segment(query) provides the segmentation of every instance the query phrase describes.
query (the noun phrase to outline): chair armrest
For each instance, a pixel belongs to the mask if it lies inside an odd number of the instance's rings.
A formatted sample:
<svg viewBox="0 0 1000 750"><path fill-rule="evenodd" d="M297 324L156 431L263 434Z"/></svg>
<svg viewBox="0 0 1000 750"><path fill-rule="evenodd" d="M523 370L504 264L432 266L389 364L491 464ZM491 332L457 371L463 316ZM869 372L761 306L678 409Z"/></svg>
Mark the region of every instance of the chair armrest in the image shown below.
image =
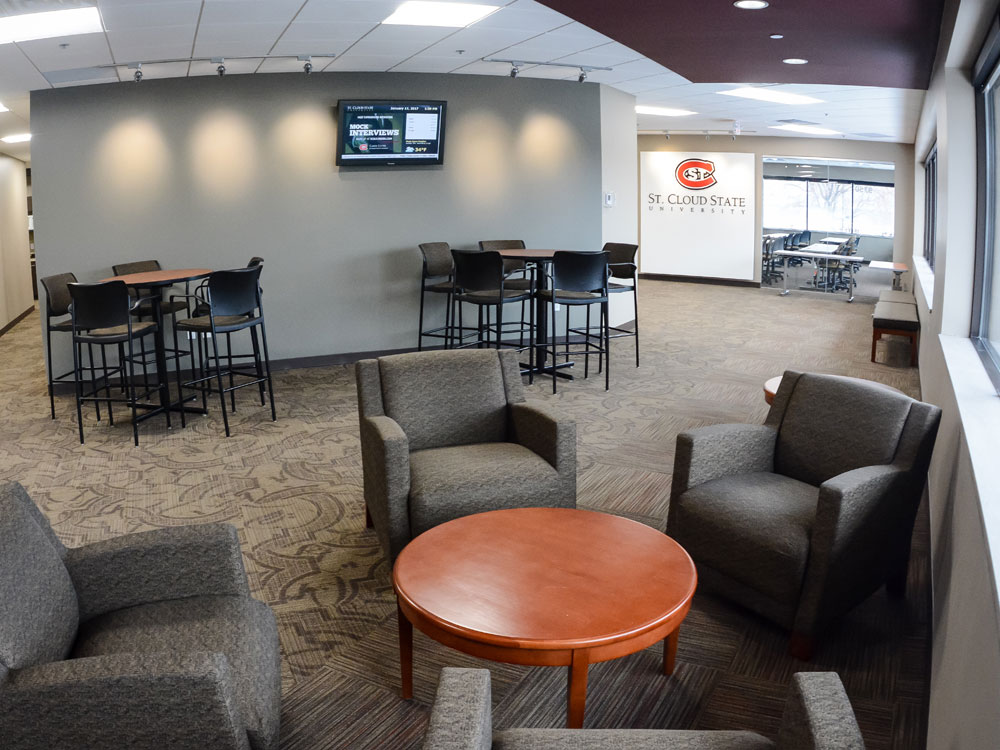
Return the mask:
<svg viewBox="0 0 1000 750"><path fill-rule="evenodd" d="M736 474L773 471L774 450L777 433L775 429L764 425L736 424L719 424L680 433L677 438L672 481L672 497L676 497L691 487L722 477Z"/></svg>
<svg viewBox="0 0 1000 750"><path fill-rule="evenodd" d="M422 750L490 750L492 746L491 689L489 670L476 669L443 668L441 672L439 683Z"/></svg>
<svg viewBox="0 0 1000 750"><path fill-rule="evenodd" d="M576 466L576 422L541 402L522 402L509 404L510 425L512 441L529 449L541 456L561 474L572 474L575 478Z"/></svg>
<svg viewBox="0 0 1000 750"><path fill-rule="evenodd" d="M236 529L228 524L203 525L167 528L135 533L67 550L65 562L77 593L81 622L106 612L147 603L193 596L216 595L246 596L250 594Z"/></svg>
<svg viewBox="0 0 1000 750"><path fill-rule="evenodd" d="M837 674L833 672L803 672L794 674L788 697L786 701L777 743L778 750L864 750L864 743L849 700Z"/></svg>
<svg viewBox="0 0 1000 750"><path fill-rule="evenodd" d="M829 619L865 598L886 580L887 570L896 546L892 541L902 532L906 535L907 549L916 507L907 508L908 493L902 492L910 476L901 466L888 464L862 467L833 477L820 485L816 514L811 533L809 557L794 628L796 632L808 635Z"/></svg>
<svg viewBox="0 0 1000 750"><path fill-rule="evenodd" d="M0 693L0 732L5 750L37 750L43 748L127 747L131 750L152 750L199 747L227 750L249 750L247 734L239 715L229 663L223 653L171 653L161 652L146 654L119 654L55 662L11 672Z"/></svg>
<svg viewBox="0 0 1000 750"><path fill-rule="evenodd" d="M365 502L374 524L377 536L391 562L410 539L408 500L410 485L409 445L407 437L398 423L387 416L360 417L360 424Z"/></svg>

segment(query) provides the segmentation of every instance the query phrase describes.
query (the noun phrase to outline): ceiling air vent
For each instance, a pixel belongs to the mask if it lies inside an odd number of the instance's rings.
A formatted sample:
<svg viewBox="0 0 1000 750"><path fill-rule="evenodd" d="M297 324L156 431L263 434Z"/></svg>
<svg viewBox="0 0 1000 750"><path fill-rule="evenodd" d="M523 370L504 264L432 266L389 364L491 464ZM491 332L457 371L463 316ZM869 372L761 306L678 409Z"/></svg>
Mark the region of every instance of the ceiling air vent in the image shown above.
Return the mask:
<svg viewBox="0 0 1000 750"><path fill-rule="evenodd" d="M83 68L44 72L44 76L54 87L77 85L89 83L117 82L119 79L115 68L89 67Z"/></svg>

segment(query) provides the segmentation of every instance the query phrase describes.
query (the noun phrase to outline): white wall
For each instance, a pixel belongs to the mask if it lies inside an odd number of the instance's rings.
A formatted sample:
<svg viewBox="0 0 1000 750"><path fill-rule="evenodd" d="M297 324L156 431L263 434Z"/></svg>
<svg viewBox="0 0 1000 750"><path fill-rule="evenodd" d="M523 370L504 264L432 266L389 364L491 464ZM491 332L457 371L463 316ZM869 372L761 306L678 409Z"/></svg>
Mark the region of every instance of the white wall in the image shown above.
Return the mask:
<svg viewBox="0 0 1000 750"><path fill-rule="evenodd" d="M639 151L713 151L754 153L757 159L757 176L762 177L763 155L846 159L864 161L892 162L895 166L895 219L893 260L909 263L913 238L913 145L906 144L848 140L751 136L738 136L735 141L729 136L713 136L708 140L698 135L672 135L668 141L663 135L641 135L639 139ZM756 212L755 233L759 238L762 231L762 179L758 179L755 197ZM760 249L758 245L754 281L760 282Z"/></svg>
<svg viewBox="0 0 1000 750"><path fill-rule="evenodd" d="M28 235L26 169L22 161L0 154L0 330L5 327L21 315L32 308L34 303L32 291Z"/></svg>
<svg viewBox="0 0 1000 750"><path fill-rule="evenodd" d="M993 748L1000 742L1000 611L996 574L1000 544L1000 471L996 459L997 436L1000 432L1000 402L970 342L975 250L977 156L973 89L969 70L996 9L994 3L964 0L949 3L937 63L918 127L914 153L915 197L913 263L919 270L915 291L921 323L920 374L924 399L943 408L942 424L928 479L931 532L933 608L932 669L927 748ZM936 262L933 273L923 260L923 159L936 141L938 149L938 202Z"/></svg>
<svg viewBox="0 0 1000 750"><path fill-rule="evenodd" d="M39 276L73 270L84 282L109 276L114 263L156 257L164 267L235 267L257 254L266 259L262 280L271 354L275 360L416 347L421 262L417 244L445 240L455 247L474 247L480 239L520 238L532 248L599 249L602 239L600 94L598 84L491 76L337 73L213 77L149 81L37 91L32 96L34 217ZM443 167L339 169L334 165L335 125L332 109L339 98L444 99L448 104ZM443 319L443 300L431 300L431 317Z"/></svg>
<svg viewBox="0 0 1000 750"><path fill-rule="evenodd" d="M609 242L638 243L638 167L635 96L601 84L601 143L602 195L597 197L602 206L602 243ZM616 327L634 319L634 304L630 294L610 295L610 324ZM610 207L603 204L603 194L607 192L614 192L615 205Z"/></svg>

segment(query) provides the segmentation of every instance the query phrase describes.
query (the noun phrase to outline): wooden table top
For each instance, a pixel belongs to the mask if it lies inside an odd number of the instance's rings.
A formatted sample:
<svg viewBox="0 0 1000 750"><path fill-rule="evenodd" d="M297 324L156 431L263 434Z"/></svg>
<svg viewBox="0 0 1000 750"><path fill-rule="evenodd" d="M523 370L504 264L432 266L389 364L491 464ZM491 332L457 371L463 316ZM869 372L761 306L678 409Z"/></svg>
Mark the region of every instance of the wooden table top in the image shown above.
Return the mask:
<svg viewBox="0 0 1000 750"><path fill-rule="evenodd" d="M430 529L408 544L396 559L393 576L397 596L439 628L470 640L501 647L537 650L593 647L628 640L654 629L686 609L698 583L694 563L683 548L660 531L622 517L590 511L560 508L524 508L495 511L463 517Z"/></svg>
<svg viewBox="0 0 1000 750"><path fill-rule="evenodd" d="M900 263L885 261L871 261L869 265L870 268L886 270L891 270L896 273L904 272L909 270L909 266L904 263Z"/></svg>
<svg viewBox="0 0 1000 750"><path fill-rule="evenodd" d="M206 277L212 273L212 269L195 268L187 269L165 269L157 271L143 272L110 277L101 280L104 282L122 280L129 286L140 287L168 286L177 282L193 280Z"/></svg>
<svg viewBox="0 0 1000 750"><path fill-rule="evenodd" d="M511 259L528 260L551 260L553 256L556 252L588 252L586 251L573 251L553 249L506 249L499 251L502 257Z"/></svg>

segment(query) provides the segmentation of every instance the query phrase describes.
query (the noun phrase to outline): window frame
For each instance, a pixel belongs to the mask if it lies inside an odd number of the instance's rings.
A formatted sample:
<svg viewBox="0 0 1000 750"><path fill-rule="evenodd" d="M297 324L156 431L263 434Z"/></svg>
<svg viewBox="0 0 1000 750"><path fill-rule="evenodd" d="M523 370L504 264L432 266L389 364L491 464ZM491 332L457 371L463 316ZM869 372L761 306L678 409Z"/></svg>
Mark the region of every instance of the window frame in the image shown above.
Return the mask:
<svg viewBox="0 0 1000 750"><path fill-rule="evenodd" d="M995 258L993 250L998 230L996 217L998 185L994 179L997 145L988 98L995 89L1000 90L1000 18L994 16L986 39L974 65L972 82L975 91L977 164L977 210L975 260L970 338L996 390L1000 394L1000 354L988 339L988 321L991 303L1000 304L1000 300L991 300L986 287L992 284Z"/></svg>
<svg viewBox="0 0 1000 750"><path fill-rule="evenodd" d="M923 162L925 171L924 220L923 256L931 270L935 269L938 198L938 150L936 141L929 151Z"/></svg>
<svg viewBox="0 0 1000 750"><path fill-rule="evenodd" d="M790 176L779 176L763 175L762 180L771 180L810 183L819 183L828 182L851 185L850 199L851 203L851 227L850 234L855 234L854 227L855 223L854 210L855 197L854 192L854 186L888 187L895 191L896 186L895 182L883 182L862 180L830 179L812 177ZM803 229L820 233L830 230L816 229L811 229L809 225L809 198L810 192L807 184L805 209L806 213L806 222ZM864 235L868 236L881 237L885 239L895 239L895 233L888 235Z"/></svg>

